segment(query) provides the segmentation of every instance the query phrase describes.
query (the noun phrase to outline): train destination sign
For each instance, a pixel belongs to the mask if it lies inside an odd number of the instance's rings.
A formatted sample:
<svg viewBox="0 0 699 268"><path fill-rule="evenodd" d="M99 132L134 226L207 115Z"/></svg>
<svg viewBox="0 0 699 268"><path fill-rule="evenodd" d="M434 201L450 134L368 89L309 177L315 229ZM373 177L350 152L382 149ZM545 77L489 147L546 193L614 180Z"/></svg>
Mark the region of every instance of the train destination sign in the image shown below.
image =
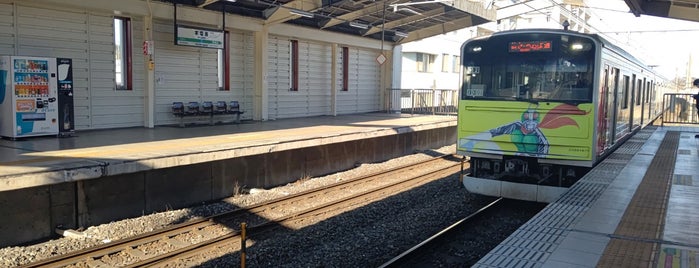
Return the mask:
<svg viewBox="0 0 699 268"><path fill-rule="evenodd" d="M509 52L547 52L552 51L552 46L551 41L517 41L509 43Z"/></svg>

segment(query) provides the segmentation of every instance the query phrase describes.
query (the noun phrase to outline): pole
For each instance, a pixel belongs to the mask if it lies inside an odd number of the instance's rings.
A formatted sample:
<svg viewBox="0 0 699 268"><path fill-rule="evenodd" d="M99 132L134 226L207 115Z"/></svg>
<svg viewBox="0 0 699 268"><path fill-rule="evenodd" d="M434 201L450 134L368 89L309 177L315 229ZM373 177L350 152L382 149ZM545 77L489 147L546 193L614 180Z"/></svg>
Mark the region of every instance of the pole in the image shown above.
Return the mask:
<svg viewBox="0 0 699 268"><path fill-rule="evenodd" d="M246 264L245 265L246 255L246 223L242 222L244 223L241 223L241 253L240 266L241 268L245 268Z"/></svg>

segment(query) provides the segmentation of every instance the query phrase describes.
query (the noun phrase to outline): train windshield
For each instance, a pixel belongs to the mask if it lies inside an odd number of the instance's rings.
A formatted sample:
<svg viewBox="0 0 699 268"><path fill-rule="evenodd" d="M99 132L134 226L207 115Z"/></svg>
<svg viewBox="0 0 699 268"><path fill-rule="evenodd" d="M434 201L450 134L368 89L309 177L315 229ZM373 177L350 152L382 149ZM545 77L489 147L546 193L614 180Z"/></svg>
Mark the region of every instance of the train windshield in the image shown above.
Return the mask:
<svg viewBox="0 0 699 268"><path fill-rule="evenodd" d="M509 35L495 36L488 39L476 40L467 43L463 46L462 57L462 69L463 79L461 99L517 100L534 102L545 101L573 103L591 102L592 96L595 60L595 44L593 40L582 36L548 33L522 33Z"/></svg>

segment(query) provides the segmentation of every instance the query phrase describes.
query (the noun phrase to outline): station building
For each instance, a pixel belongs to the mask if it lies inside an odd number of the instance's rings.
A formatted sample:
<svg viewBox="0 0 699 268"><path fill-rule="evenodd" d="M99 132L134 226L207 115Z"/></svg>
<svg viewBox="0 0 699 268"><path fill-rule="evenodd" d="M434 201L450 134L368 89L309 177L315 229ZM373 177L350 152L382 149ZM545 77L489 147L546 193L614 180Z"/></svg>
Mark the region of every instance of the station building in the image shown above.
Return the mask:
<svg viewBox="0 0 699 268"><path fill-rule="evenodd" d="M386 89L392 87L393 47L399 44L490 21L496 12L478 1L459 0L447 3L434 2L412 5L406 1L263 1L171 0L79 1L57 0L16 1L4 0L0 2L0 55L7 55L69 58L73 60L75 130L85 130L130 127L151 127L178 123L171 111L172 102L238 101L243 111L242 120L269 120L326 115L337 115L388 110L389 105ZM186 42L186 32L198 30L203 34L224 35L222 43L205 47L200 44Z"/></svg>
<svg viewBox="0 0 699 268"><path fill-rule="evenodd" d="M237 188L269 188L304 178L345 170L361 164L382 161L418 151L438 148L454 141L455 118L387 113L394 105L392 78L395 71L395 46L493 20L495 12L480 1L359 1L171 0L77 1L63 0L0 0L0 55L68 59L72 61L72 110L75 134L67 138L33 137L0 140L0 215L0 246L10 246L52 237L56 228L79 228L219 199L235 194ZM243 123L232 125L233 116L217 115L216 121L232 121L218 124L205 116L188 116L186 124L173 111L174 102L238 102ZM12 87L23 77L45 77L19 66L23 74L10 78ZM38 99L23 95L22 103L39 105ZM41 96L42 105L55 100ZM0 124L0 130L15 131ZM0 120L14 117L4 114Z"/></svg>

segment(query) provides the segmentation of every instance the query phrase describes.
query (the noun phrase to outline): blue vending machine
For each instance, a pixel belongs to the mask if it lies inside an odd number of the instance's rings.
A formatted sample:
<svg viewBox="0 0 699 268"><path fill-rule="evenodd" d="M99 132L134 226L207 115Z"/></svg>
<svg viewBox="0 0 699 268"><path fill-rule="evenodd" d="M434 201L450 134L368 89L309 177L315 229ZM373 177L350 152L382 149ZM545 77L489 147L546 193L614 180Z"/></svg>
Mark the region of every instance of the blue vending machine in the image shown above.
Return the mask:
<svg viewBox="0 0 699 268"><path fill-rule="evenodd" d="M58 117L56 59L54 58L26 57L16 56L0 56L0 93L4 93L0 98L0 136L13 139L33 136L58 135Z"/></svg>

